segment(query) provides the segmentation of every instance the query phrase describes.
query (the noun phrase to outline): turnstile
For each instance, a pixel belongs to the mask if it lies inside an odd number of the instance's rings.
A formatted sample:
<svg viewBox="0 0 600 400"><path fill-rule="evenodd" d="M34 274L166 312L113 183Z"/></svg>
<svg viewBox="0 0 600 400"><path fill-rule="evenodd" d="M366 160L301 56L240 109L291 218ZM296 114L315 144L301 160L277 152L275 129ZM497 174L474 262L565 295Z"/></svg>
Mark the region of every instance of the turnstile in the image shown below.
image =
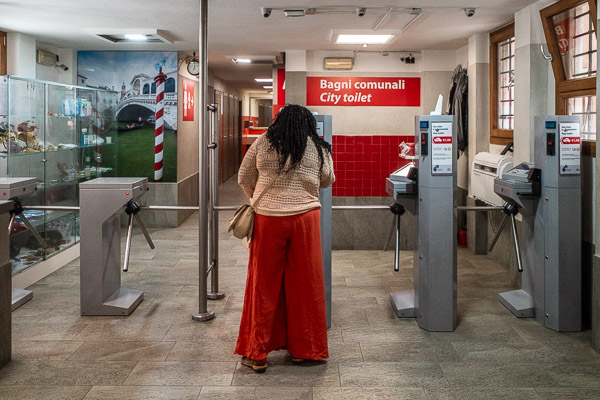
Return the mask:
<svg viewBox="0 0 600 400"><path fill-rule="evenodd" d="M414 164L393 173L386 183L386 189L398 204L415 216L415 245L413 265L413 289L390 293L390 300L398 317L414 317L421 328L430 331L453 331L457 325L457 288L456 227L456 156L455 135L452 128L453 117L447 115L435 116L416 116L415 140L416 158Z"/></svg>
<svg viewBox="0 0 600 400"><path fill-rule="evenodd" d="M499 301L518 317L535 317L540 324L557 331L578 331L582 330L581 263L581 192L580 159L580 119L576 116L546 116L534 118L535 164L523 163L504 174L502 179L495 179L495 192L507 201L505 210L512 207L514 211L508 211L505 221L510 214L513 224L513 234L518 265L522 272L521 289L500 293ZM521 234L518 238L514 219L516 212L522 213Z"/></svg>
<svg viewBox="0 0 600 400"><path fill-rule="evenodd" d="M80 184L80 268L81 272L80 283L81 315L129 315L143 299L143 291L121 287L121 231L119 214L137 205L133 202L148 190L147 178L98 178ZM132 213L128 212L130 219L128 242L131 236Z"/></svg>
<svg viewBox="0 0 600 400"><path fill-rule="evenodd" d="M332 187L319 190L319 199L321 204L320 215L320 223L322 252L324 280L326 304L327 324L328 329L331 325L331 311L332 289ZM317 123L317 133L325 140L329 143L332 143L332 115L314 115Z"/></svg>
<svg viewBox="0 0 600 400"><path fill-rule="evenodd" d="M28 177L24 178L18 177L0 177L0 200L12 200L13 206L9 213L8 233L9 237L15 220L17 216L28 229L32 233L43 248L47 247L46 243L23 213L21 200L35 193L37 189L37 179ZM21 306L31 300L33 296L33 292L29 290L16 288L12 288L12 309L13 311Z"/></svg>

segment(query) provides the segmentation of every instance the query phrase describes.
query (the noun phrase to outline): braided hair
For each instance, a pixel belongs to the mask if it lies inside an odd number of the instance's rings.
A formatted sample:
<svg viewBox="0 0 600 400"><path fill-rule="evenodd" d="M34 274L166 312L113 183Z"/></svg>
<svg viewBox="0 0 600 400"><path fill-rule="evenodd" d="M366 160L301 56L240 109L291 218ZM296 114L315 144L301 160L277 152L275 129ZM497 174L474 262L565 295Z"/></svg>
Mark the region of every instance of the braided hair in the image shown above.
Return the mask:
<svg viewBox="0 0 600 400"><path fill-rule="evenodd" d="M331 154L331 145L318 136L316 120L310 110L299 105L293 104L288 104L280 110L276 116L274 121L267 131L266 136L270 143L270 148L279 154L279 172L284 172L286 161L289 157L291 158L289 167L285 172L298 168L303 157L307 145L308 137L312 140L316 147L320 161L319 175L321 176L324 161L323 148Z"/></svg>

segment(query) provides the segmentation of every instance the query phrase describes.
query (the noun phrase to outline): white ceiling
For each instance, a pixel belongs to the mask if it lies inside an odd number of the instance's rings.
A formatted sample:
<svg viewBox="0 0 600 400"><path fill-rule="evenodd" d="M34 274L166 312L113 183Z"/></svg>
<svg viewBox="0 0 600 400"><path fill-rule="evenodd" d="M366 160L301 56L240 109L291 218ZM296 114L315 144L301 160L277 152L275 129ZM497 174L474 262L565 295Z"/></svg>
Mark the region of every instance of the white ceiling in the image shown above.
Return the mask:
<svg viewBox="0 0 600 400"><path fill-rule="evenodd" d="M369 50L403 50L456 49L464 46L471 35L490 31L511 21L514 13L536 0L414 0L410 1L390 0L346 0L342 6L332 6L322 2L307 0L209 0L209 64L217 76L241 88L260 88L252 79L258 76L270 76L270 66L234 65L228 56L256 55L275 56L286 50L298 49L317 50L360 50L360 46L341 46L330 43L331 30L371 30L387 9L392 8L392 12L378 30L382 31L401 29L413 18L405 12L408 7L421 7L424 15L393 42L384 46L369 46ZM198 28L199 0L0 0L0 29L33 35L41 42L62 48L73 48L79 50L175 50L191 52L198 47ZM100 28L159 29L165 31L176 41L172 44L113 44L87 34L85 30ZM260 7L276 8L317 8L317 14L298 18L285 18L281 10L274 10L270 18L261 17ZM354 7L367 7L367 14L359 19L354 11ZM463 11L464 7L476 7L475 16L468 18Z"/></svg>

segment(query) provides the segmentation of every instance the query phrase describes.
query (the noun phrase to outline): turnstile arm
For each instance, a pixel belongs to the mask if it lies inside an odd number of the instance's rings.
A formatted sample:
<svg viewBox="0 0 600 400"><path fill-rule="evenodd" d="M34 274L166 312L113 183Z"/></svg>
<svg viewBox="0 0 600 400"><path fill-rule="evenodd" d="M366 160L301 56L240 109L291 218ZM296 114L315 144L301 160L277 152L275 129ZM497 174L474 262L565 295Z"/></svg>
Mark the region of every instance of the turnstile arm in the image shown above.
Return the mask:
<svg viewBox="0 0 600 400"><path fill-rule="evenodd" d="M135 219L138 223L151 249L155 249L155 246L144 224L142 219L136 214L133 215L135 215Z"/></svg>
<svg viewBox="0 0 600 400"><path fill-rule="evenodd" d="M125 248L123 271L126 272L128 271L128 267L130 255L131 248L132 236L133 224L134 214L129 214L128 225L127 235L126 239Z"/></svg>
<svg viewBox="0 0 600 400"><path fill-rule="evenodd" d="M510 218L511 224L513 241L515 249L515 254L517 263L517 267L519 272L523 272L522 262L518 234L516 224L516 216L519 212L517 204L506 202L503 208L505 215L502 221L499 229L491 243L488 252L491 252L494 248L508 221Z"/></svg>

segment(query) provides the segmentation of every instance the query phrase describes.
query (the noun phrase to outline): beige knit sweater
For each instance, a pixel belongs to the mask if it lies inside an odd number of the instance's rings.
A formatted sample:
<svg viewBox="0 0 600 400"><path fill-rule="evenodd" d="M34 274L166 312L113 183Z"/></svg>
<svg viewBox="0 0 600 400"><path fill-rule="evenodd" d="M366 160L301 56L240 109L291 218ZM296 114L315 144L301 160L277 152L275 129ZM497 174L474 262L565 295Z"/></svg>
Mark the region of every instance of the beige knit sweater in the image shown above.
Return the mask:
<svg viewBox="0 0 600 400"><path fill-rule="evenodd" d="M317 150L313 141L309 138L303 158L299 167L287 173L283 172L276 180L261 200L255 211L259 214L269 216L284 216L300 214L321 206L318 197L318 189L330 186L335 180L332 157L327 151L323 151L324 161L321 178L319 180L319 170L320 162ZM238 182L253 204L274 176L278 173L279 163L277 153L270 149L270 143L264 133L251 145L243 160L238 173Z"/></svg>

